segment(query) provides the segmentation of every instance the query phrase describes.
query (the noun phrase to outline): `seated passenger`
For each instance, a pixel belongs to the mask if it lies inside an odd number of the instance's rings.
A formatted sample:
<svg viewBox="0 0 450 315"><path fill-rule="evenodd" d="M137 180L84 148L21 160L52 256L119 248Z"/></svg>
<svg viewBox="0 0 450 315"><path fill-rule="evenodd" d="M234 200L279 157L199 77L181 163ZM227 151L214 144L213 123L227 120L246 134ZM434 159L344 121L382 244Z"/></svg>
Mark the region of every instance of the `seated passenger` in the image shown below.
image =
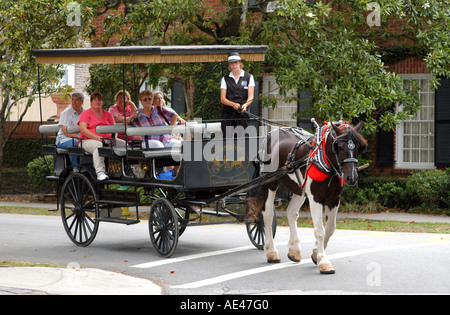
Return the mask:
<svg viewBox="0 0 450 315"><path fill-rule="evenodd" d="M115 98L116 103L109 108L109 112L113 115L116 123L122 123L125 121L124 116L124 103L126 106L125 111L126 119L128 124L132 118L136 117L136 113L137 109L136 105L131 101L131 97L129 92L125 91L125 102L124 101L124 91L120 89L120 91L116 93ZM133 140L141 140L141 137L137 136L135 137L128 137L127 139L129 142ZM125 133L119 133L118 138L125 141L126 137Z"/></svg>
<svg viewBox="0 0 450 315"><path fill-rule="evenodd" d="M67 127L72 126L77 126L79 118L83 110L84 94L76 92L71 95L72 102L71 106L66 109L61 113L59 123L60 129L57 135L56 144L58 148L66 149L69 147L78 146L78 142L77 138L81 136L77 133L72 134L67 132ZM70 161L75 170L79 168L79 156L69 155Z"/></svg>
<svg viewBox="0 0 450 315"><path fill-rule="evenodd" d="M137 117L132 119L131 122L134 126L141 127L161 126L170 125L174 125L178 122L184 125L185 121L178 116L176 112L172 109L164 106L164 100L162 92L156 92L154 98L151 91L146 90L140 93L140 100L143 108L137 111ZM181 147L181 140L177 139L169 134L148 136L148 147L144 138L142 148L154 148L175 147Z"/></svg>
<svg viewBox="0 0 450 315"><path fill-rule="evenodd" d="M105 170L105 163L103 157L99 156L98 149L103 146L102 139L111 139L113 134L102 134L100 135L96 133L96 127L106 125L114 125L115 121L112 114L102 108L103 104L103 95L97 92L92 94L90 98L91 102L91 108L87 110L83 111L79 119L78 124L80 127L82 140L80 146L85 150L93 155L93 163L99 182L109 178ZM125 145L125 141L116 138L117 145Z"/></svg>

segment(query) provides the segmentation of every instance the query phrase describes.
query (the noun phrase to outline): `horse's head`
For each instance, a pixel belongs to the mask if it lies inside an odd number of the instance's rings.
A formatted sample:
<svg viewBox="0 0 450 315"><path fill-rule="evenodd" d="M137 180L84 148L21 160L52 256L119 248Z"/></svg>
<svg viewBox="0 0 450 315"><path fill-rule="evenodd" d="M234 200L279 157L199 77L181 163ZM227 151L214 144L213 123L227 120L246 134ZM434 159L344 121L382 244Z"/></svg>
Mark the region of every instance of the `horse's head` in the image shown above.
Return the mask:
<svg viewBox="0 0 450 315"><path fill-rule="evenodd" d="M358 181L358 156L366 151L367 147L367 141L363 138L359 132L362 126L362 121L357 126L353 127L347 124L332 124L332 127L335 134L331 133L333 140L331 148L332 153L335 155L336 159L337 167L342 169L344 175L345 183L350 186L356 185Z"/></svg>

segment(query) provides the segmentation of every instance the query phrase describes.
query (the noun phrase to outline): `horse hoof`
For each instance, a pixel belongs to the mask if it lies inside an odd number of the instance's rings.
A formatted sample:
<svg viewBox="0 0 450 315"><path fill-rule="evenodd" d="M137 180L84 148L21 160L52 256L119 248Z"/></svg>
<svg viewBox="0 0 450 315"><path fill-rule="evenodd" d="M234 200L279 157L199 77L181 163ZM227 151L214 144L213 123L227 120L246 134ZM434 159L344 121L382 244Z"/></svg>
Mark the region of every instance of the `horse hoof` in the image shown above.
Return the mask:
<svg viewBox="0 0 450 315"><path fill-rule="evenodd" d="M319 266L319 270L321 274L335 274L335 270L332 266L331 264L324 264Z"/></svg>
<svg viewBox="0 0 450 315"><path fill-rule="evenodd" d="M289 250L289 251L288 255L287 255L290 260L294 262L298 262L297 263L301 261L301 252L299 251L293 250Z"/></svg>
<svg viewBox="0 0 450 315"><path fill-rule="evenodd" d="M317 254L313 253L311 256L311 258L314 264L317 265Z"/></svg>
<svg viewBox="0 0 450 315"><path fill-rule="evenodd" d="M267 262L270 263L280 263L281 260L280 259L278 254L276 253L271 253L273 254L268 254L267 257Z"/></svg>

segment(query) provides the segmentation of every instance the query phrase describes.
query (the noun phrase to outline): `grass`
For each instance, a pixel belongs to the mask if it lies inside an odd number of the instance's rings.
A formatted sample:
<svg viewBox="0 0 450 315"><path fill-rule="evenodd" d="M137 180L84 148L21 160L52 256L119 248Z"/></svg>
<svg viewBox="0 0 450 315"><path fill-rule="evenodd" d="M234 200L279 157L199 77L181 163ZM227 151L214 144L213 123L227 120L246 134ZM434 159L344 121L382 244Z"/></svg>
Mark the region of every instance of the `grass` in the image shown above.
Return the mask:
<svg viewBox="0 0 450 315"><path fill-rule="evenodd" d="M58 264L38 263L28 262L14 261L0 261L0 267L42 267L61 268L65 268L68 266L56 265Z"/></svg>
<svg viewBox="0 0 450 315"><path fill-rule="evenodd" d="M446 234L450 234L450 224L444 223L423 223L409 222L387 221L379 221L363 219L342 219L337 221L337 229L358 230L394 232L430 233ZM0 213L20 214L39 215L49 215L60 216L60 211L48 211L47 209L27 207L3 206L0 209ZM298 218L298 227L312 228L313 224L311 218ZM215 222L223 220L231 220L212 216L204 215L202 219L203 223L211 222ZM278 218L278 226L288 226L287 219L285 216ZM144 212L139 215L141 220L148 220L148 213ZM136 215L132 212L131 212L131 217Z"/></svg>
<svg viewBox="0 0 450 315"><path fill-rule="evenodd" d="M418 223L414 222L384 221L379 221L363 219L337 219L337 229L356 230L376 231L391 232L425 233L450 234L450 224L444 223ZM299 218L298 223L299 227L313 228L313 224L311 218ZM281 225L287 225L287 219L282 218L282 222Z"/></svg>

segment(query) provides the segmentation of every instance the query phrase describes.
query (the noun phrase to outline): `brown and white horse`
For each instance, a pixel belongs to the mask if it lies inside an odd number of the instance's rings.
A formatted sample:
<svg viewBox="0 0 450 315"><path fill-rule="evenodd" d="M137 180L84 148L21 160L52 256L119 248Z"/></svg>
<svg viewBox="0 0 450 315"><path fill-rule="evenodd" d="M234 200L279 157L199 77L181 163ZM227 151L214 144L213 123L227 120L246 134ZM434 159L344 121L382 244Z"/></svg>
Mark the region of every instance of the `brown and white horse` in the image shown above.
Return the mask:
<svg viewBox="0 0 450 315"><path fill-rule="evenodd" d="M288 243L289 253L288 258L296 263L301 261L301 249L297 226L298 211L308 196L316 241L316 247L313 251L311 258L318 266L321 274L333 274L335 271L325 252L329 240L335 231L336 223L336 217L344 184L349 185L356 185L358 180L358 156L367 148L367 141L359 134L361 123L354 127L344 123L329 123L318 130L316 137L303 138L303 142L291 129L285 128L278 129L269 134L265 140L266 151L271 157L270 163L276 161L277 165L272 165L275 169L285 166L287 161L296 161L308 156L306 163L296 168L294 172L263 186L263 198L265 202L265 209L263 213L265 228L265 244L264 248L268 262L280 262L279 254L274 244L271 224L274 214L274 201L277 189L281 184L289 191L293 193L292 198L286 211L290 230L290 238ZM261 165L261 173L267 172L267 163ZM326 226L323 226L323 211L325 207Z"/></svg>

